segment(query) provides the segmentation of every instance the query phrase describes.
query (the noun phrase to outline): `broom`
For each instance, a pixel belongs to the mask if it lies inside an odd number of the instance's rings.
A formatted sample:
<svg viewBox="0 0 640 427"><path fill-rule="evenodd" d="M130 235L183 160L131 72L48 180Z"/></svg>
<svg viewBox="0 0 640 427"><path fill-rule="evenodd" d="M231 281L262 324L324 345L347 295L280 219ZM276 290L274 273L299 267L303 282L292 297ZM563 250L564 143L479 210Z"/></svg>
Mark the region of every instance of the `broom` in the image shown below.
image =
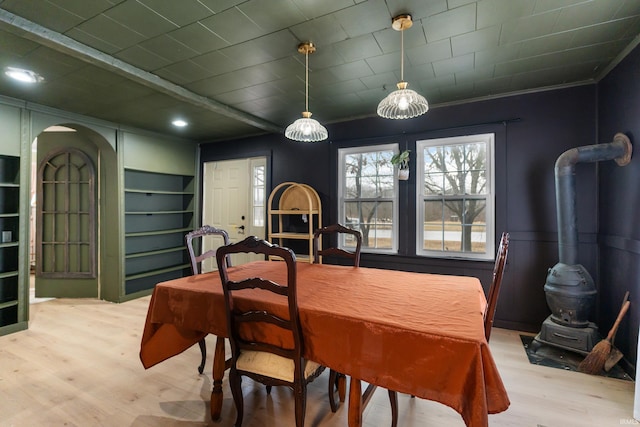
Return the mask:
<svg viewBox="0 0 640 427"><path fill-rule="evenodd" d="M612 346L610 354L607 360L604 365L605 372L608 372L622 359L623 355L621 351L615 347L614 342L616 336L615 332L611 340ZM629 291L627 290L624 296L623 300L622 305L628 300L629 296Z"/></svg>
<svg viewBox="0 0 640 427"><path fill-rule="evenodd" d="M611 351L612 343L612 338L615 334L622 319L628 310L631 301L626 301L622 307L612 328L609 332L606 338L598 343L578 366L578 371L590 374L598 374L603 369L604 365L608 358Z"/></svg>

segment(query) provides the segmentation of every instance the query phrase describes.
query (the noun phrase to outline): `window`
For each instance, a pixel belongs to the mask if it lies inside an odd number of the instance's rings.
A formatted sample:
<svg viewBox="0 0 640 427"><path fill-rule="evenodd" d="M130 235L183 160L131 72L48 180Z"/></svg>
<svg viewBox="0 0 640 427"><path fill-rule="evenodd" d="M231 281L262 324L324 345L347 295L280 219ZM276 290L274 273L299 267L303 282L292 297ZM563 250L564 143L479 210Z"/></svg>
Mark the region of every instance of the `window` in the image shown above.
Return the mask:
<svg viewBox="0 0 640 427"><path fill-rule="evenodd" d="M494 259L494 245L493 232L494 228L493 159L494 134L481 134L477 135L417 141L416 145L417 157L417 254L421 255L475 259Z"/></svg>
<svg viewBox="0 0 640 427"><path fill-rule="evenodd" d="M394 173L394 167L390 162L391 157L398 152L398 144L340 149L338 153L339 159L339 197L338 216L344 225L361 231L363 238L363 244L362 251L371 252L393 253L397 252L397 234L398 198L397 179ZM350 241L344 243L348 249Z"/></svg>
<svg viewBox="0 0 640 427"><path fill-rule="evenodd" d="M254 227L264 227L265 209L265 166L264 164L252 165L252 199L253 221Z"/></svg>

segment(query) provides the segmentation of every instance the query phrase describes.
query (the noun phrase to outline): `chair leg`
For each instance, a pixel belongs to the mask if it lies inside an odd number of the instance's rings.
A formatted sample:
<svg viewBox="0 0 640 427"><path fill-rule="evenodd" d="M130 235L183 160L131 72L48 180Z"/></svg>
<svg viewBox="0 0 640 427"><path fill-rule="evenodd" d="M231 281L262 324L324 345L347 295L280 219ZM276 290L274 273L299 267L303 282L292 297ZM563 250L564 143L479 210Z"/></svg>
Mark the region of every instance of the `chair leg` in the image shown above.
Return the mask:
<svg viewBox="0 0 640 427"><path fill-rule="evenodd" d="M241 427L243 419L243 398L241 385L242 379L240 375L238 375L237 371L232 367L229 373L229 381L232 394L237 413L237 419L236 417L235 427Z"/></svg>
<svg viewBox="0 0 640 427"><path fill-rule="evenodd" d="M345 402L346 396L346 376L343 374L338 372L331 369L329 377L329 397L330 405L332 412L336 412L339 406L335 398L335 393L337 389L338 392L339 402Z"/></svg>
<svg viewBox="0 0 640 427"><path fill-rule="evenodd" d="M206 343L204 338L198 342L201 351L202 357L200 366L198 367L198 371L201 375L203 373L206 362Z"/></svg>
<svg viewBox="0 0 640 427"><path fill-rule="evenodd" d="M346 400L346 394L347 382L346 375L342 374L343 373L338 373L337 376L337 385L340 402L345 402Z"/></svg>
<svg viewBox="0 0 640 427"><path fill-rule="evenodd" d="M392 420L391 427L397 427L398 415L398 400L397 393L396 391L388 390L389 397L391 406L392 418Z"/></svg>
<svg viewBox="0 0 640 427"><path fill-rule="evenodd" d="M329 399L331 411L335 413L337 410L338 406L336 402L335 395L338 386L337 381L338 377L338 373L331 368L329 377L328 388Z"/></svg>
<svg viewBox="0 0 640 427"><path fill-rule="evenodd" d="M306 407L306 384L303 379L294 385L295 403L295 413L296 427L302 427L304 426Z"/></svg>

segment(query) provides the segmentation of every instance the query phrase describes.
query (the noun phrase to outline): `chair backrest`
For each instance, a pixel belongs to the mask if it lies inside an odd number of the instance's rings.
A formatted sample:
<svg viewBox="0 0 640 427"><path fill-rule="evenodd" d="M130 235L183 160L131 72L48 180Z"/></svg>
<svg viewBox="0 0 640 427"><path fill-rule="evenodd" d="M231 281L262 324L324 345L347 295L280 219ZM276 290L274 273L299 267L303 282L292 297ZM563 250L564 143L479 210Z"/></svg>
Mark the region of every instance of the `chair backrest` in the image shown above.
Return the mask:
<svg viewBox="0 0 640 427"><path fill-rule="evenodd" d="M508 253L509 239L509 233L503 232L502 235L496 257L491 286L490 286L487 299L487 304L484 315L484 327L486 340L489 341L498 299L500 289Z"/></svg>
<svg viewBox="0 0 640 427"><path fill-rule="evenodd" d="M228 245L230 241L228 233L224 230L207 225L201 227L186 234L185 238L191 263L192 273L196 275L201 273L201 267L203 261L208 258L215 257L216 250L210 250L202 252L198 255L196 256L193 241L195 239L200 238L200 247L202 251L204 236L218 236L222 237L223 243L224 245ZM230 257L227 257L227 261L231 267Z"/></svg>
<svg viewBox="0 0 640 427"><path fill-rule="evenodd" d="M233 357L238 357L241 351L258 351L276 354L294 361L294 378L302 379L302 332L299 318L296 286L297 282L296 257L292 250L272 244L255 236L249 236L240 242L219 248L216 256L224 293L229 337ZM236 253L253 253L279 257L283 260L281 264L287 273L287 283L279 283L267 278L254 277L236 278L230 280L224 257ZM238 302L246 289L260 289L271 294L265 294L264 300L252 299L250 304ZM284 298L288 306L288 318L276 312L271 293L276 295L277 299ZM278 336L280 343L266 342L265 337ZM265 328L272 328L268 331L275 333L265 332ZM252 331L261 331L253 335Z"/></svg>
<svg viewBox="0 0 640 427"><path fill-rule="evenodd" d="M358 267L360 263L360 255L362 243L362 236L361 232L344 226L345 225L339 224L334 224L318 229L314 232L313 253L314 259L314 263L320 263L320 256L338 256L352 259L354 266ZM340 238L342 234L346 234L353 235L356 242L356 248L352 251L339 248ZM325 235L336 236L338 244L334 247L330 247L325 249L321 249L319 242L320 236Z"/></svg>

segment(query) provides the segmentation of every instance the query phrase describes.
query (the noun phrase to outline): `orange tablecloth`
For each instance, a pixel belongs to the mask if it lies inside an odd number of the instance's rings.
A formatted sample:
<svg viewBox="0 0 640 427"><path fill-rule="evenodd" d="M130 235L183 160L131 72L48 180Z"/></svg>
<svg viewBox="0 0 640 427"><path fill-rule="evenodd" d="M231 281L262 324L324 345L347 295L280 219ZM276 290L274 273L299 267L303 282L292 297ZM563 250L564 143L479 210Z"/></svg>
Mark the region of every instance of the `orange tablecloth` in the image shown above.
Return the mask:
<svg viewBox="0 0 640 427"><path fill-rule="evenodd" d="M379 386L443 403L460 413L468 426L488 426L487 414L505 411L509 405L507 394L484 336L482 315L486 302L480 283L477 278L413 273L377 269L298 263L298 300L307 357L345 374ZM168 281L157 285L151 299L139 354L146 369L187 349L208 333L227 337L224 303L218 272ZM260 261L235 267L230 272L231 279L237 274L283 280L286 275L284 263Z"/></svg>

